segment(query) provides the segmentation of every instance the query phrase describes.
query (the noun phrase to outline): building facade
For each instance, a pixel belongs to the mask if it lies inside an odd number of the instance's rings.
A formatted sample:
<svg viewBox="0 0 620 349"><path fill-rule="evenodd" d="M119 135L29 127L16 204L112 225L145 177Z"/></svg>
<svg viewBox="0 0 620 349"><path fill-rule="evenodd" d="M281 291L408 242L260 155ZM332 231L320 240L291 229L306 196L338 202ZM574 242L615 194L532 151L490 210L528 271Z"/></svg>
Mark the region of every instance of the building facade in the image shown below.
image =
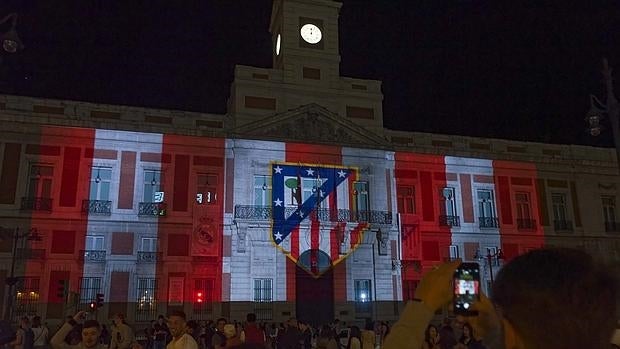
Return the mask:
<svg viewBox="0 0 620 349"><path fill-rule="evenodd" d="M620 262L620 226L617 222L618 166L612 149L406 132L383 129L381 82L344 77L339 75L338 2L326 0L274 0L270 29L274 42L273 69L236 66L226 116L13 96L0 96L0 277L15 281L0 290L5 318L37 314L53 320L86 307L102 293L104 302L95 315L102 320L117 312L126 313L130 322L145 322L174 309L184 309L193 319L241 318L253 311L264 321L279 321L295 316L317 324L337 318L352 322L368 318L395 319L426 270L453 257L481 263L483 289L487 291L503 263L528 250L544 246L569 246L583 248L617 269ZM501 251L504 259L486 258Z"/></svg>

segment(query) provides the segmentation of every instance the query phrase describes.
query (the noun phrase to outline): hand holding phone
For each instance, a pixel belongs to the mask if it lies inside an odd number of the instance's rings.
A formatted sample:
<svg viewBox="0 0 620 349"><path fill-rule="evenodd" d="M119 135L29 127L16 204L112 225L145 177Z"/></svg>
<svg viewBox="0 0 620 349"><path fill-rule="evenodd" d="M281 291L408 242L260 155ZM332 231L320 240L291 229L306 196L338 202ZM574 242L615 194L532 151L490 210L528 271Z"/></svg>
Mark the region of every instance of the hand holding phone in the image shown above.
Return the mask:
<svg viewBox="0 0 620 349"><path fill-rule="evenodd" d="M471 316L477 315L477 311L472 310L474 303L480 299L480 276L479 265L476 263L461 263L454 273L453 298L453 303L454 313L458 315Z"/></svg>

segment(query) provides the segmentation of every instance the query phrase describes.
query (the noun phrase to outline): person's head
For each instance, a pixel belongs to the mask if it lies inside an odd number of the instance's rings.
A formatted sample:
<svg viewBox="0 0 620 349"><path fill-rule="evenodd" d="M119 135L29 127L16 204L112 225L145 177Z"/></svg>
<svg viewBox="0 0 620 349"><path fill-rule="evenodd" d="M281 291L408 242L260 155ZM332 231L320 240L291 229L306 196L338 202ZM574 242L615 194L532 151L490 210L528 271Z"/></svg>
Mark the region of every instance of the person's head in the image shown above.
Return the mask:
<svg viewBox="0 0 620 349"><path fill-rule="evenodd" d="M41 327L41 317L39 316L34 316L32 319L32 327L36 328Z"/></svg>
<svg viewBox="0 0 620 349"><path fill-rule="evenodd" d="M115 313L112 319L114 324L117 326L124 323L124 314L120 313Z"/></svg>
<svg viewBox="0 0 620 349"><path fill-rule="evenodd" d="M20 319L20 325L22 328L26 328L30 326L30 321L28 317L25 316Z"/></svg>
<svg viewBox="0 0 620 349"><path fill-rule="evenodd" d="M234 324L226 324L225 326L224 324L223 332L226 338L228 339L232 338L236 336L236 328Z"/></svg>
<svg viewBox="0 0 620 349"><path fill-rule="evenodd" d="M370 331L374 331L374 329L375 327L373 322L369 320L367 320L365 326L365 330Z"/></svg>
<svg viewBox="0 0 620 349"><path fill-rule="evenodd" d="M189 335L194 335L198 328L198 323L194 320L190 320L186 322L186 330L185 328L186 333L191 334Z"/></svg>
<svg viewBox="0 0 620 349"><path fill-rule="evenodd" d="M355 337L356 338L361 339L361 331L359 327L357 326L351 326L350 331L350 336L351 338Z"/></svg>
<svg viewBox="0 0 620 349"><path fill-rule="evenodd" d="M162 323L163 325L165 321L165 317L164 316L160 314L158 317L158 322L161 326Z"/></svg>
<svg viewBox="0 0 620 349"><path fill-rule="evenodd" d="M293 327L298 328L298 322L296 318L290 318L287 323L287 327Z"/></svg>
<svg viewBox="0 0 620 349"><path fill-rule="evenodd" d="M86 320L83 324L81 332L82 344L85 348L92 348L96 347L99 343L100 329L100 325L98 321L90 319L92 320Z"/></svg>
<svg viewBox="0 0 620 349"><path fill-rule="evenodd" d="M224 327L227 323L227 320L224 318L218 318L216 322L216 328L219 332L223 332L224 331Z"/></svg>
<svg viewBox="0 0 620 349"><path fill-rule="evenodd" d="M438 331L437 333L437 329L434 325L430 324L429 324L426 329L425 332L425 341L429 342L431 339L435 339L437 337Z"/></svg>
<svg viewBox="0 0 620 349"><path fill-rule="evenodd" d="M443 321L442 322L442 326L445 327L451 327L452 321L450 317L444 317Z"/></svg>
<svg viewBox="0 0 620 349"><path fill-rule="evenodd" d="M256 315L253 313L248 313L246 316L246 321L249 323L254 323L256 320Z"/></svg>
<svg viewBox="0 0 620 349"><path fill-rule="evenodd" d="M608 345L614 326L614 318L616 291L617 286L611 274L593 261L592 257L580 250L561 248L546 248L531 251L515 258L501 269L493 286L492 299L496 306L503 326L506 347L518 347L555 349L564 348L603 348Z"/></svg>
<svg viewBox="0 0 620 349"><path fill-rule="evenodd" d="M465 339L463 338L470 339L474 339L474 334L473 327L467 322L465 322L462 329L462 334L461 339Z"/></svg>
<svg viewBox="0 0 620 349"><path fill-rule="evenodd" d="M170 313L168 317L168 327L172 336L175 338L179 338L185 333L186 327L186 316L184 312L178 310Z"/></svg>

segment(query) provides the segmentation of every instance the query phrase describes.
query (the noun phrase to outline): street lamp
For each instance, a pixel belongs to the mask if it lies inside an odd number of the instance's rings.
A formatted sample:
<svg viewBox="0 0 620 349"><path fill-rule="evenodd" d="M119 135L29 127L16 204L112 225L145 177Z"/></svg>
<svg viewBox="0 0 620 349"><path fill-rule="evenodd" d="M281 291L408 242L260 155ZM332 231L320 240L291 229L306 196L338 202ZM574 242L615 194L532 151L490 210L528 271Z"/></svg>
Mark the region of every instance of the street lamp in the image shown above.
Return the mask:
<svg viewBox="0 0 620 349"><path fill-rule="evenodd" d="M493 270L493 263L495 259L499 264L500 260L504 259L504 255L501 249L498 249L495 253L491 253L492 249L488 248L487 247L487 252L486 256L482 256L479 250L477 250L476 255L473 257L478 260L481 260L486 259L488 266L489 264L490 279L491 285L492 285L494 281Z"/></svg>
<svg viewBox="0 0 620 349"><path fill-rule="evenodd" d="M20 278L15 276L15 265L18 257L17 254L18 242L24 238L29 241L41 241L41 237L36 228L32 228L28 231L23 233L19 233L19 227L16 227L13 232L12 241L12 256L10 272L9 276L5 280L6 285L9 287L7 295L6 305L4 311L4 320L10 320L12 307L12 299L15 286ZM7 235L10 234L10 229L7 229L0 227L1 234L0 239L6 239ZM4 233L8 231L8 234Z"/></svg>
<svg viewBox="0 0 620 349"><path fill-rule="evenodd" d="M11 13L0 20L0 25L1 25L11 20L11 26L9 30L3 33L1 37L2 45L3 50L9 53L15 53L19 50L23 49L23 45L17 33L16 28L18 16L17 13Z"/></svg>
<svg viewBox="0 0 620 349"><path fill-rule="evenodd" d="M601 131L600 121L604 118L605 114L609 117L611 125L614 142L616 150L617 163L620 169L620 126L619 122L620 106L613 92L612 69L609 67L607 59L603 57L603 70L601 71L605 82L607 95L606 104L602 103L597 97L591 94L590 97L590 109L586 115L585 119L588 124L588 131L593 136L598 136Z"/></svg>

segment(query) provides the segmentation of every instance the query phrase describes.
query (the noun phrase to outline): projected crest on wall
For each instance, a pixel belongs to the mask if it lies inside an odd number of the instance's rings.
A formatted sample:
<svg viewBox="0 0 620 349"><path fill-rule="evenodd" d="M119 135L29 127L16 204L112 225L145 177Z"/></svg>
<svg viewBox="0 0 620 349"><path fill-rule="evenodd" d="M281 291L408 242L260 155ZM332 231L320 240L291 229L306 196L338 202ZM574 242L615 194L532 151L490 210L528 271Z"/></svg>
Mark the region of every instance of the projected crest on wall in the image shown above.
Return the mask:
<svg viewBox="0 0 620 349"><path fill-rule="evenodd" d="M271 165L272 177L272 225L271 236L274 244L292 260L314 277L318 277L345 258L358 247L368 226L368 213L366 201L357 197L361 194L354 189L358 171L354 168L338 166L325 166L294 163L275 163Z"/></svg>

